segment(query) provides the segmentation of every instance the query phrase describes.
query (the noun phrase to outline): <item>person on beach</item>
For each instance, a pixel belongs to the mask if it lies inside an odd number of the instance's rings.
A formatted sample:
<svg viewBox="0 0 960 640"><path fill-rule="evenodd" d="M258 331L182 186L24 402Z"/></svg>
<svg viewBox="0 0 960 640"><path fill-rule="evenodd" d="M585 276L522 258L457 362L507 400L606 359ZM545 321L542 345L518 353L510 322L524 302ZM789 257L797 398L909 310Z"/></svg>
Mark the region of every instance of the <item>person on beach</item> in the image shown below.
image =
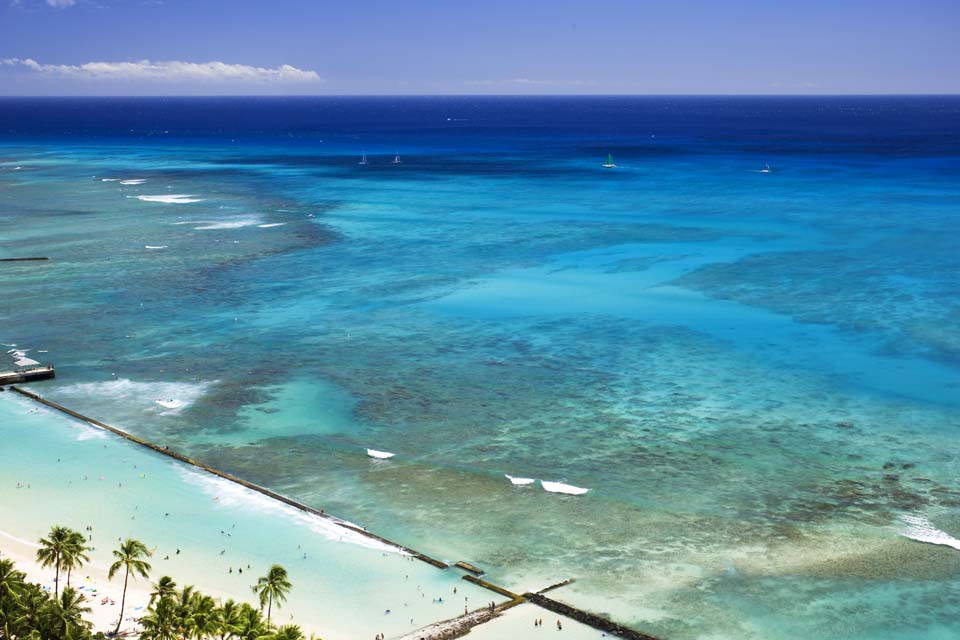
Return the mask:
<svg viewBox="0 0 960 640"><path fill-rule="evenodd" d="M562 631L562 624L560 620L558 618L556 625L557 623L557 627L558 631Z"/></svg>

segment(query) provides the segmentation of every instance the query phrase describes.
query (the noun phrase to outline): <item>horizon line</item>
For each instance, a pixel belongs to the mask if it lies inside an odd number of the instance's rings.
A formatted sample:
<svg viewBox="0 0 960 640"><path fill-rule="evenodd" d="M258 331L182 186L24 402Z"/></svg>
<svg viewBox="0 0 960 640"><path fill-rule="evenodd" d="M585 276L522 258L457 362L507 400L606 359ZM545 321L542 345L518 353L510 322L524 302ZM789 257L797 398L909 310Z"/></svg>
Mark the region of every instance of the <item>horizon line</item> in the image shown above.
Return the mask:
<svg viewBox="0 0 960 640"><path fill-rule="evenodd" d="M697 98L806 98L901 97L960 97L960 91L944 93L824 93L794 94L762 93L599 93L595 94L573 93L542 94L536 93L411 93L407 94L379 93L333 94L158 94L46 94L0 95L0 99L44 99L89 98L107 99L112 98L301 98L305 99L314 98L476 98L518 97L535 98Z"/></svg>

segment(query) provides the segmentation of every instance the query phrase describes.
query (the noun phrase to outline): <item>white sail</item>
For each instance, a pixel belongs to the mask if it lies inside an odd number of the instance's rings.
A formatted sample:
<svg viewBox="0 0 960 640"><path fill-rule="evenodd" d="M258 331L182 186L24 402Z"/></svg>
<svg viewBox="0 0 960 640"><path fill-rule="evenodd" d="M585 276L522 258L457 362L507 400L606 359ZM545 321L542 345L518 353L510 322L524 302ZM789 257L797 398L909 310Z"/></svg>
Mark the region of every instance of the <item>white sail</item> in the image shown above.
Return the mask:
<svg viewBox="0 0 960 640"><path fill-rule="evenodd" d="M507 479L509 479L512 484L517 486L524 485L528 485L534 483L536 479L530 478L513 477L508 474L504 474Z"/></svg>
<svg viewBox="0 0 960 640"><path fill-rule="evenodd" d="M541 484L544 490L549 492L566 494L571 495L581 495L587 493L590 489L578 487L571 485L558 482L550 482L541 480Z"/></svg>
<svg viewBox="0 0 960 640"><path fill-rule="evenodd" d="M379 459L387 459L391 458L396 455L393 453L366 448L366 452L369 457Z"/></svg>

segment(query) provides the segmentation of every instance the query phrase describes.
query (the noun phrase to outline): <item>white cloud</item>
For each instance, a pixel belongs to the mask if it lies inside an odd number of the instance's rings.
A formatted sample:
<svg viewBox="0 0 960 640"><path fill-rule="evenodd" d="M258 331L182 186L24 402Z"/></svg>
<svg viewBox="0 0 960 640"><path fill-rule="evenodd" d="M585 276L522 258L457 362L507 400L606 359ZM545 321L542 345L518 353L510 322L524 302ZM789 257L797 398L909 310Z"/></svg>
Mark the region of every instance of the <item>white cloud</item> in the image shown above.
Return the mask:
<svg viewBox="0 0 960 640"><path fill-rule="evenodd" d="M178 61L153 62L148 60L133 62L115 62L93 61L78 65L42 64L30 58L0 58L0 65L18 67L34 73L65 78L100 80L142 80L168 82L220 82L243 83L276 83L287 84L324 82L315 71L300 69L286 64L275 68L223 63L216 61L201 63ZM47 0L51 2L66 2L74 0Z"/></svg>
<svg viewBox="0 0 960 640"><path fill-rule="evenodd" d="M46 0L47 4L52 7L59 8L66 8L72 6L76 4L77 0Z"/></svg>

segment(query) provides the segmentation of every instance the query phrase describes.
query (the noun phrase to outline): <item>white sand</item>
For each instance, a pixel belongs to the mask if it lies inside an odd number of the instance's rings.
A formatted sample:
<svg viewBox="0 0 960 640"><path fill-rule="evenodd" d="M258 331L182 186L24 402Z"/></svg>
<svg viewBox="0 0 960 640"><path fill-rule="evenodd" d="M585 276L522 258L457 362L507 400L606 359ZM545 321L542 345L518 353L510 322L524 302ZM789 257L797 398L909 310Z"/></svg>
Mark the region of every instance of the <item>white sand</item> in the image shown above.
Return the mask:
<svg viewBox="0 0 960 640"><path fill-rule="evenodd" d="M91 613L84 617L94 623L93 631L113 632L119 615L123 584L123 574L118 573L111 582L107 577L107 567L90 563L72 573L71 586L80 590L86 597L85 605L91 607ZM53 591L55 572L53 568L42 568L35 560L38 544L25 541L0 531L0 556L11 559L16 563L16 568L26 574L28 581L39 583ZM137 635L141 627L133 620L144 615L151 589L150 581L140 578L135 580L131 577L128 587L121 632L127 631ZM66 575L61 575L61 589L66 583ZM108 598L107 604L100 604L104 598Z"/></svg>

